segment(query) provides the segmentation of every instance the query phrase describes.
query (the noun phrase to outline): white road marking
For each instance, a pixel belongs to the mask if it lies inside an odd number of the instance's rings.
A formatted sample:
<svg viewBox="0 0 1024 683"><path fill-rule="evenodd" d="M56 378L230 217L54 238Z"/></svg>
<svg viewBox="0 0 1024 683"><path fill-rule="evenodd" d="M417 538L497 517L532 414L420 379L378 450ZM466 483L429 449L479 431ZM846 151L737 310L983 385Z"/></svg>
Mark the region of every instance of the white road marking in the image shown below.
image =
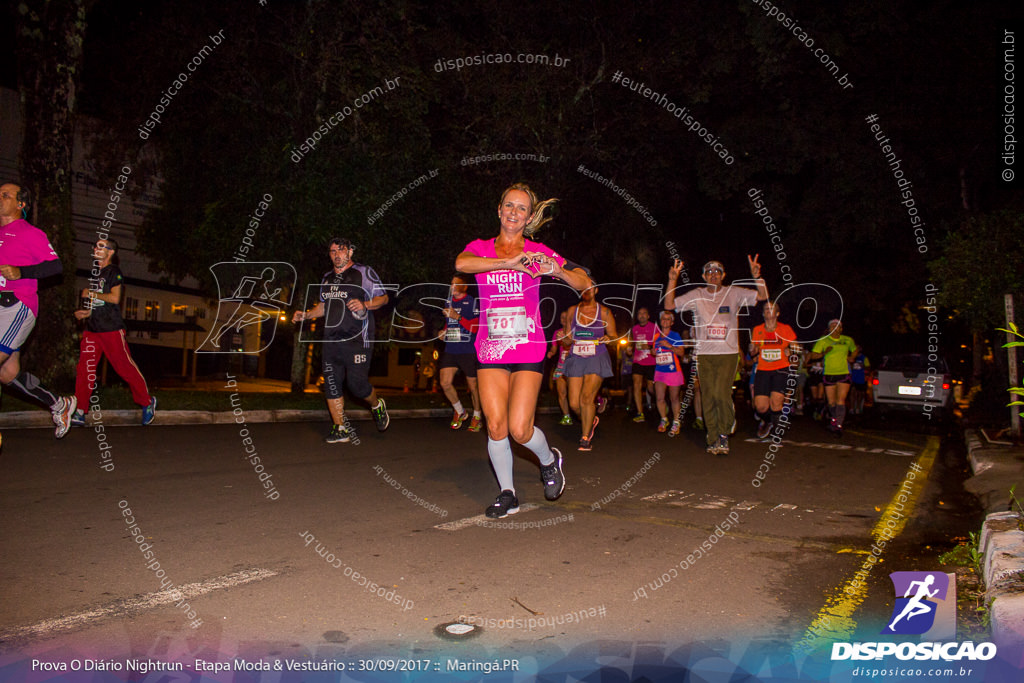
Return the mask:
<svg viewBox="0 0 1024 683"><path fill-rule="evenodd" d="M662 492L643 497L642 501L661 503L679 507L707 510L729 508L735 510L741 510L748 511L760 505L762 501L737 501L729 497L706 494L699 495L695 492L687 492L680 490L667 490Z"/></svg>
<svg viewBox="0 0 1024 683"><path fill-rule="evenodd" d="M487 526L481 523L491 523L495 521L484 514L478 515L440 524L434 526L434 528L449 531L457 531L467 527L476 526ZM541 505L534 503L521 504L519 508L520 513L527 512L539 508Z"/></svg>
<svg viewBox="0 0 1024 683"><path fill-rule="evenodd" d="M727 497L709 496L703 496L701 501L691 506L697 509L723 509L731 503L735 503L735 500Z"/></svg>
<svg viewBox="0 0 1024 683"><path fill-rule="evenodd" d="M644 501L665 504L677 507L704 510L724 509L749 511L763 505L768 506L772 504L763 501L749 500L738 501L728 497L709 494L700 494L678 490L667 490L641 498ZM792 504L780 503L767 509L763 508L767 512L794 510L799 506ZM811 509L806 509L805 512L816 512Z"/></svg>
<svg viewBox="0 0 1024 683"><path fill-rule="evenodd" d="M263 580L278 575L276 571L258 568L245 570L217 577L206 581L193 583L144 595L136 598L121 600L90 610L43 621L36 624L0 631L0 643L28 637L39 637L58 632L81 628L94 621L107 617L152 609L179 602L183 599L191 599L213 591L231 588L255 581Z"/></svg>
<svg viewBox="0 0 1024 683"><path fill-rule="evenodd" d="M642 500L650 502L659 502L666 499L675 499L677 505L678 504L695 495L694 493L687 493L681 490L667 490L662 492L643 497Z"/></svg>
<svg viewBox="0 0 1024 683"><path fill-rule="evenodd" d="M850 451L874 454L885 454L909 457L915 456L917 452L894 449L884 448L870 448L863 446L855 446L851 444L832 443L810 442L798 441L786 439L782 439L781 444L789 446L807 448L814 448L827 450ZM743 441L750 443L759 443L767 446L771 444L771 440L763 440L755 438L747 438Z"/></svg>

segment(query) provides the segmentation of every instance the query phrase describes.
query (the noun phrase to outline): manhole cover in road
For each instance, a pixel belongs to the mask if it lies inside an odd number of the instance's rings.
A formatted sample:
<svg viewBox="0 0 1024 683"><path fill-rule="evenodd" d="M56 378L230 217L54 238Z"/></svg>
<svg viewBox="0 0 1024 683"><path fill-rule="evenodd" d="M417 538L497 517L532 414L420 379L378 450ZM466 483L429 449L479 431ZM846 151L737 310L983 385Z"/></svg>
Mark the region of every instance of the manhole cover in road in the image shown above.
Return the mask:
<svg viewBox="0 0 1024 683"><path fill-rule="evenodd" d="M449 640L461 640L475 637L482 633L482 628L474 625L461 622L449 622L437 626L434 630L437 636Z"/></svg>

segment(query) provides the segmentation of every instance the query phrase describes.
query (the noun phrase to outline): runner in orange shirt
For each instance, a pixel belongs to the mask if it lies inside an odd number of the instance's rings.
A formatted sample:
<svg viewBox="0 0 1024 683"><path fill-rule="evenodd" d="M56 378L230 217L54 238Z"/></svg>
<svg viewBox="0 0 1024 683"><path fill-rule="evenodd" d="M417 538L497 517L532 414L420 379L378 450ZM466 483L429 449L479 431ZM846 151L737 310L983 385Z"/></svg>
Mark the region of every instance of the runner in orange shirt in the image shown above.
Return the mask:
<svg viewBox="0 0 1024 683"><path fill-rule="evenodd" d="M774 424L778 422L784 406L791 344L795 345L797 335L789 325L778 322L779 309L777 304L766 302L763 307L764 323L755 327L751 333L750 354L757 357L757 369L754 381L754 406L758 421L757 437L761 439L768 437Z"/></svg>

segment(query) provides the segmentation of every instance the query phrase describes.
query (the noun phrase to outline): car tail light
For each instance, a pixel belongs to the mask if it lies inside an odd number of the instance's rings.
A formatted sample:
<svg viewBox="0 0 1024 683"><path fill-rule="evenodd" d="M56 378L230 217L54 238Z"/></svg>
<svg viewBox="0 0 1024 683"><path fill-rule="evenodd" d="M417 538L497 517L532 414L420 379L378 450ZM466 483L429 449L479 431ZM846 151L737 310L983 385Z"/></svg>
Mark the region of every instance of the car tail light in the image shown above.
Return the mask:
<svg viewBox="0 0 1024 683"><path fill-rule="evenodd" d="M878 386L879 384L879 379L875 378L873 378L872 381L872 385L874 386Z"/></svg>

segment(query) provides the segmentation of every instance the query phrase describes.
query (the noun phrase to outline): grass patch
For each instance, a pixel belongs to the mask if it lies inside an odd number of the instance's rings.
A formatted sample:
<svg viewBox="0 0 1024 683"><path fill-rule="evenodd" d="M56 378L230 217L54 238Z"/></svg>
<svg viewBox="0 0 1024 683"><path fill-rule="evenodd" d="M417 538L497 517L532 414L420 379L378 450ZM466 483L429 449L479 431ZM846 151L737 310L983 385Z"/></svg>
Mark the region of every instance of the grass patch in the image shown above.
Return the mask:
<svg viewBox="0 0 1024 683"><path fill-rule="evenodd" d="M980 641L990 639L991 625L991 613L985 597L985 589L981 574L981 563L983 558L979 550L979 535L972 532L968 538L953 539L959 541L957 546L939 556L939 561L943 564L953 566L956 578L957 612L957 639Z"/></svg>
<svg viewBox="0 0 1024 683"><path fill-rule="evenodd" d="M958 545L949 551L939 556L939 561L944 564L973 567L978 572L981 568L982 556L979 550L979 535L972 532L967 539L962 538L954 539L959 541Z"/></svg>
<svg viewBox="0 0 1024 683"><path fill-rule="evenodd" d="M971 567L956 567L957 587L957 636L959 640L972 640L976 642L991 640L991 612L985 597L985 591L981 576Z"/></svg>

